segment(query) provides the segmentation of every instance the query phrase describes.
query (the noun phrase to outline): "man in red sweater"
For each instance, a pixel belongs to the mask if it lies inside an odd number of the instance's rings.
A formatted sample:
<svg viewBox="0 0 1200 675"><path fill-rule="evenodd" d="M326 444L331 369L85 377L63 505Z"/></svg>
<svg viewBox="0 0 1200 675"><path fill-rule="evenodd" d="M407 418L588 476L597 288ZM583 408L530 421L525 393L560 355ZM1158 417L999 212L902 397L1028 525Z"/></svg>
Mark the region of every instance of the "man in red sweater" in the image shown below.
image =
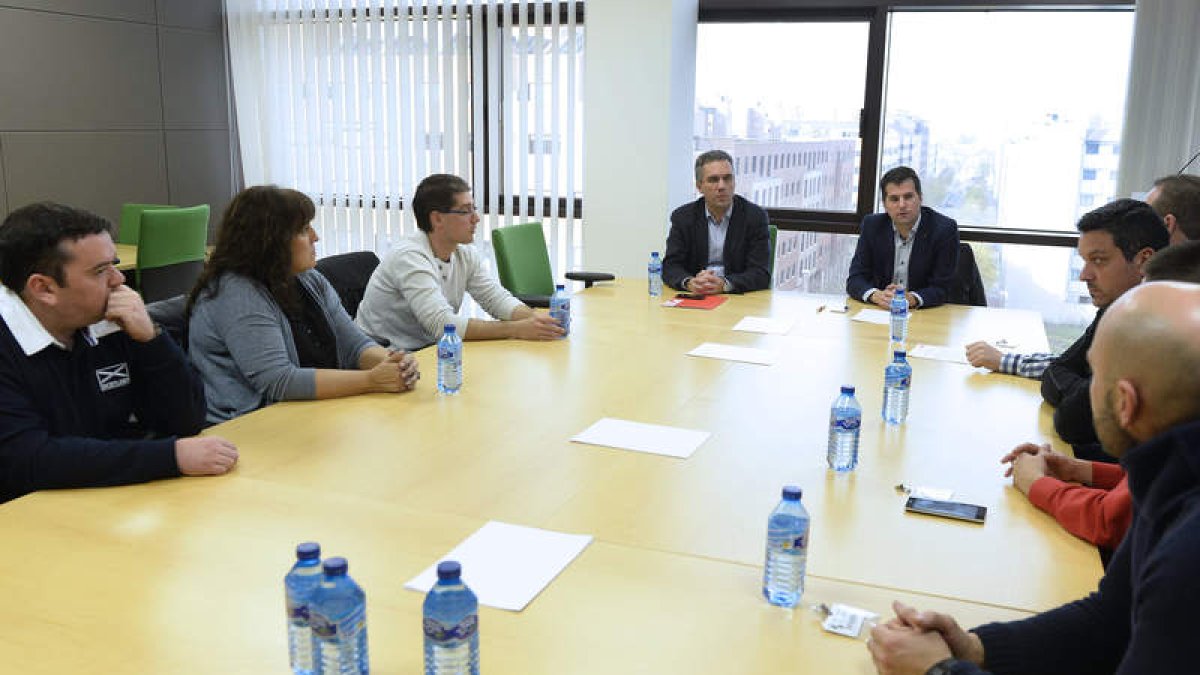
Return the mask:
<svg viewBox="0 0 1200 675"><path fill-rule="evenodd" d="M1051 515L1069 532L1109 552L1118 546L1130 525L1132 516L1132 500L1123 470L1119 465L1075 459L1054 451L1049 446L1027 443L1019 446L1002 458L1001 462L1011 464L1005 475L1013 477L1013 483L1035 506ZM1175 281L1200 283L1200 241L1192 241L1170 246L1156 253L1144 266L1143 271L1147 281Z"/></svg>
<svg viewBox="0 0 1200 675"><path fill-rule="evenodd" d="M1051 449L1049 445L1027 443L1019 446L1002 458L1002 462L1011 464L1005 475L1012 476L1014 486L1027 496L1031 503L1049 514L1071 533L1104 549L1115 549L1129 528L1132 516L1132 502L1124 471L1119 465L1075 459Z"/></svg>

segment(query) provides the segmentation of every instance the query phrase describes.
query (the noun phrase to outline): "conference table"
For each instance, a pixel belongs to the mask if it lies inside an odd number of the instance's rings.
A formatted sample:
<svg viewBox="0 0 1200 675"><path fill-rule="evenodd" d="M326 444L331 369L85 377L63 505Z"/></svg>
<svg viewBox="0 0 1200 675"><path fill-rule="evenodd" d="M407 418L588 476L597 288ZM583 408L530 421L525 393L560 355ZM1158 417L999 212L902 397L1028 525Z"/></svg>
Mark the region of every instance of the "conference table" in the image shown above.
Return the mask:
<svg viewBox="0 0 1200 675"><path fill-rule="evenodd" d="M190 478L117 488L41 492L0 506L0 533L8 554L0 564L1 617L9 628L0 638L0 660L16 672L286 672L281 580L297 542L316 539L326 555L343 555L367 593L372 670L379 673L417 673L421 666L421 595L402 586L490 520L593 536L592 543L520 613L481 607L481 658L488 673L874 672L863 642L824 632L813 603L844 603L889 616L892 599L955 614L964 625L1018 618L1083 596L1094 588L1102 570L1094 548L1068 534L1011 487L998 459L1018 442L1053 439L1050 416L1033 381L978 371L960 363L914 358L910 415L905 425L890 428L880 420L883 369L888 359L888 328L851 319L864 305L827 297L775 291L735 296L711 311L665 307L646 296L644 281L623 279L574 293L571 336L558 342L468 342L464 354L464 388L456 397L436 393L434 349L417 352L424 378L413 393L277 404L206 431L235 441L242 455L236 471L221 478ZM803 605L791 611L766 604L760 592L766 517L786 483L800 484L813 522ZM984 338L1033 347L1046 343L1039 315L1031 311L946 306L913 313L908 343L957 346ZM603 417L709 431L711 435L687 460L580 444L569 439ZM864 414L859 468L837 475L824 466L829 406L843 383L856 385ZM953 489L956 499L988 506L987 521L980 525L905 513L897 483ZM765 366L685 355L703 342L764 349L775 361ZM783 336L730 330L743 316L771 317L792 325Z"/></svg>

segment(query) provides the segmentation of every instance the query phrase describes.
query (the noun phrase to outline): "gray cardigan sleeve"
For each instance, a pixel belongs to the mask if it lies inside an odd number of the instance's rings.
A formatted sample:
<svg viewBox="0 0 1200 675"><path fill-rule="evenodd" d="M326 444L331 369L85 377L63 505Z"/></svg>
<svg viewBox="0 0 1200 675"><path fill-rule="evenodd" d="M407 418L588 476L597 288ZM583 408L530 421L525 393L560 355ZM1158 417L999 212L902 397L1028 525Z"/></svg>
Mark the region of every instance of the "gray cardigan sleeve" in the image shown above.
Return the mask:
<svg viewBox="0 0 1200 675"><path fill-rule="evenodd" d="M199 303L193 315L190 339L194 349L201 348L206 353L193 356L202 372L210 368L224 371L206 379L210 395L220 396L221 381L236 388L239 381L247 383L271 402L315 397L315 369L299 367L289 324L281 309L267 291L256 283L239 275L227 274L222 277L218 294Z"/></svg>

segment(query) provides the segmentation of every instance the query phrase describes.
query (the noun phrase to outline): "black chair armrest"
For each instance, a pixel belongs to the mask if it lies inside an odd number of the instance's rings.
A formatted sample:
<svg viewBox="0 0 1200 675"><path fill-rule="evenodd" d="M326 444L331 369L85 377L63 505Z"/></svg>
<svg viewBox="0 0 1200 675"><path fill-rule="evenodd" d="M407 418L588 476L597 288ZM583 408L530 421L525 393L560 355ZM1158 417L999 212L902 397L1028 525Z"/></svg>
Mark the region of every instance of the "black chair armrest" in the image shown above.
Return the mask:
<svg viewBox="0 0 1200 675"><path fill-rule="evenodd" d="M581 281L585 283L585 288L590 288L595 282L604 281L611 281L615 279L614 275L610 273L592 272L585 272L568 272L564 275L567 279L575 281Z"/></svg>
<svg viewBox="0 0 1200 675"><path fill-rule="evenodd" d="M517 295L516 297L527 306L535 308L548 308L550 305L550 296L546 295Z"/></svg>

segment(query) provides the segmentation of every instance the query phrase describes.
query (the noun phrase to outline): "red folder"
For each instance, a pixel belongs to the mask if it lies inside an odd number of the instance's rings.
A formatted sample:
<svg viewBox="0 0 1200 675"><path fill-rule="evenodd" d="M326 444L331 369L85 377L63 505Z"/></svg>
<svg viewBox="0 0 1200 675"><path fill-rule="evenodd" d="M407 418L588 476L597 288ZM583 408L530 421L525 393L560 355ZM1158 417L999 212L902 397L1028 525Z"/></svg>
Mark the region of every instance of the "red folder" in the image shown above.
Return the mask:
<svg viewBox="0 0 1200 675"><path fill-rule="evenodd" d="M709 295L701 299L683 298L678 296L664 303L664 306L701 309L710 310L724 303L728 298L723 295Z"/></svg>

